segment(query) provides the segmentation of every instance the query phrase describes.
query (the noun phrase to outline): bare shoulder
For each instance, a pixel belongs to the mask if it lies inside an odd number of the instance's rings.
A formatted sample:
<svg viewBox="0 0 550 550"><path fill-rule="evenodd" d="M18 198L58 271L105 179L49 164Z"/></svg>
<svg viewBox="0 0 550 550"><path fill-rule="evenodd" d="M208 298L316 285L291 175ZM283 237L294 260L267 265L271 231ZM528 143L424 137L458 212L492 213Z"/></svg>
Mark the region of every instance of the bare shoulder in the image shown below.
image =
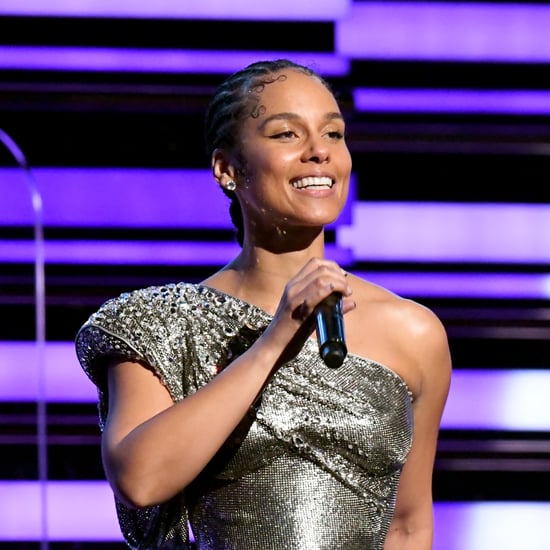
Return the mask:
<svg viewBox="0 0 550 550"><path fill-rule="evenodd" d="M369 316L369 310L384 320L401 325L400 329L405 331L412 336L424 336L435 330L436 332L445 331L439 317L428 307L414 300L400 296L386 288L351 274L350 283L353 289L353 296L356 301L360 315Z"/></svg>
<svg viewBox="0 0 550 550"><path fill-rule="evenodd" d="M346 335L350 351L375 360L387 366L405 378L413 390L420 387L425 379L440 378L443 385L449 377L451 362L447 335L444 325L434 311L422 304L411 299L402 297L391 291L374 283L350 274L350 283L357 306L346 318Z"/></svg>

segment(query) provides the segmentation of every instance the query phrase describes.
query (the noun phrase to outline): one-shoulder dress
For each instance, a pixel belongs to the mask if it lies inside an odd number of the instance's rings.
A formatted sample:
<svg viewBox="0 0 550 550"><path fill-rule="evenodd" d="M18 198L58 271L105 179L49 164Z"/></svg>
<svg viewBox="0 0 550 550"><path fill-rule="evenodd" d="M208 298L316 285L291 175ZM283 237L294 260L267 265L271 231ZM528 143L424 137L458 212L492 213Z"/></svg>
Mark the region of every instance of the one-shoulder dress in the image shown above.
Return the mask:
<svg viewBox="0 0 550 550"><path fill-rule="evenodd" d="M131 510L114 497L122 535L130 548L144 550L189 549L214 550L381 550L393 515L400 474L413 440L412 396L405 382L387 366L350 353L339 368L327 368L320 358L317 342L311 337L295 358L282 365L265 387L262 394L230 438L192 484L164 504ZM177 283L131 291L105 302L83 325L76 336L76 353L82 368L98 389L98 426L103 430L107 413L106 360L115 356L144 363L161 379L175 403L198 390L250 346L273 318L262 309L201 284Z"/></svg>

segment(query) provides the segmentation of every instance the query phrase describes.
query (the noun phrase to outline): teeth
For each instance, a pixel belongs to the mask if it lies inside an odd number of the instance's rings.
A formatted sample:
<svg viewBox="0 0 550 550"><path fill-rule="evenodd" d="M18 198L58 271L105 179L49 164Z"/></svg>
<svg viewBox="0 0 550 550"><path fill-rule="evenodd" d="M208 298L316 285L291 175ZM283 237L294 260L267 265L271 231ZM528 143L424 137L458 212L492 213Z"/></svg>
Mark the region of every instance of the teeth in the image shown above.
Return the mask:
<svg viewBox="0 0 550 550"><path fill-rule="evenodd" d="M311 187L331 188L333 184L332 179L328 177L306 177L292 183L293 187L301 189Z"/></svg>

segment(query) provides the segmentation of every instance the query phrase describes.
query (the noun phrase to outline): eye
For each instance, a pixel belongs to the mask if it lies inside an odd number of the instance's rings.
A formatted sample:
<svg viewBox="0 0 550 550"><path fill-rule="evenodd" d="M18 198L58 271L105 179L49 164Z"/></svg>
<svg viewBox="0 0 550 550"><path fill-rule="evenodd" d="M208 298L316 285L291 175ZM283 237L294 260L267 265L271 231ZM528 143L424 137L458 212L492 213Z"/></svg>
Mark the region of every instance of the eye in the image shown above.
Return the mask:
<svg viewBox="0 0 550 550"><path fill-rule="evenodd" d="M344 139L345 136L343 132L334 130L336 131L331 131L327 133L327 134L330 139L339 140Z"/></svg>
<svg viewBox="0 0 550 550"><path fill-rule="evenodd" d="M289 139L297 135L296 134L295 132L291 130L287 130L282 132L281 132L271 135L271 139Z"/></svg>

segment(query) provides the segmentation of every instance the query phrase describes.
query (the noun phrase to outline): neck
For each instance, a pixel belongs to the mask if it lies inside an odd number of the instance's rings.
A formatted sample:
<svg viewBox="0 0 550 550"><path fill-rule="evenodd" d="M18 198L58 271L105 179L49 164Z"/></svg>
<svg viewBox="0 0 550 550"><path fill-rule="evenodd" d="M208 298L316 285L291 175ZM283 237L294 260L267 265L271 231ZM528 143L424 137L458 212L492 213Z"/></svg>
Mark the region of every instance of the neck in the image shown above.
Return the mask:
<svg viewBox="0 0 550 550"><path fill-rule="evenodd" d="M223 269L224 280L230 293L258 306L270 313L274 313L287 283L305 264L311 257L324 257L324 235L322 231L306 248L296 250L278 251L269 250L263 247L253 246L245 243L241 252L234 260Z"/></svg>

